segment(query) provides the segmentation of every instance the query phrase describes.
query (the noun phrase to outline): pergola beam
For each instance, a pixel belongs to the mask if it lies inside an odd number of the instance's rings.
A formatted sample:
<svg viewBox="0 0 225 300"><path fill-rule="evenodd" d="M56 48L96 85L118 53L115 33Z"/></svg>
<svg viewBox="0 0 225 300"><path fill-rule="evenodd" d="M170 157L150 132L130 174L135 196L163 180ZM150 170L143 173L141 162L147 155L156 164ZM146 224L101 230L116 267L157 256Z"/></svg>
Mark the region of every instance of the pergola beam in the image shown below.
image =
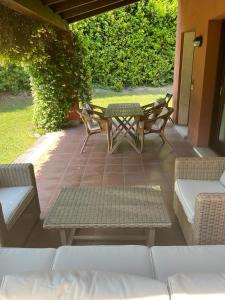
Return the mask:
<svg viewBox="0 0 225 300"><path fill-rule="evenodd" d="M103 13L110 10L113 10L120 7L128 5L134 3L138 2L140 0L121 0L116 3L112 4L102 7L98 7L89 11L83 12L82 10L79 15L78 13L76 16L71 17L66 20L70 23L71 23L87 18Z"/></svg>
<svg viewBox="0 0 225 300"><path fill-rule="evenodd" d="M85 4L97 1L98 0L75 0L77 1L72 0L68 0L68 1L56 4L51 8L57 13L62 13L77 7L85 5Z"/></svg>
<svg viewBox="0 0 225 300"><path fill-rule="evenodd" d="M0 0L0 4L1 4L22 14L25 15L37 18L45 22L47 22L59 28L64 30L68 30L68 23L55 13L48 7L43 5L43 3L39 0Z"/></svg>
<svg viewBox="0 0 225 300"><path fill-rule="evenodd" d="M42 0L42 1L44 4L49 6L52 5L59 3L64 2L64 0Z"/></svg>
<svg viewBox="0 0 225 300"><path fill-rule="evenodd" d="M97 0L94 2L90 2L84 5L76 7L61 14L64 19L66 19L66 20L81 14L81 13L85 13L98 9L109 7L112 5L116 4L120 4L125 1L123 0L106 0L108 1L102 0Z"/></svg>

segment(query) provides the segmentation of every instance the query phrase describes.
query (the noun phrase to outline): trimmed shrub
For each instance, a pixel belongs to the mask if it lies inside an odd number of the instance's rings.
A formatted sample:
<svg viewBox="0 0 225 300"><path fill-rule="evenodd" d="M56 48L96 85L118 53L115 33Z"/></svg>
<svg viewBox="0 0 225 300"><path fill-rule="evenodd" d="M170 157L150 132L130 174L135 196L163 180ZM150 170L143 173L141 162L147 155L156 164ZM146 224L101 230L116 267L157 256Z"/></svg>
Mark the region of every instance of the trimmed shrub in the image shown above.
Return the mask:
<svg viewBox="0 0 225 300"><path fill-rule="evenodd" d="M129 86L149 85L156 86L163 85L171 82L173 77L174 51L175 51L176 29L177 0L143 0L138 3L110 12L76 23L71 26L74 32L79 32L88 50L88 56L87 60L91 70L93 82L99 85L108 86L112 87L118 90L124 87Z"/></svg>
<svg viewBox="0 0 225 300"><path fill-rule="evenodd" d="M23 68L15 66L16 65L10 65L7 67L1 67L0 65L0 92L12 92L10 93L16 94L21 91L30 89L30 85L29 78L28 74L25 72Z"/></svg>

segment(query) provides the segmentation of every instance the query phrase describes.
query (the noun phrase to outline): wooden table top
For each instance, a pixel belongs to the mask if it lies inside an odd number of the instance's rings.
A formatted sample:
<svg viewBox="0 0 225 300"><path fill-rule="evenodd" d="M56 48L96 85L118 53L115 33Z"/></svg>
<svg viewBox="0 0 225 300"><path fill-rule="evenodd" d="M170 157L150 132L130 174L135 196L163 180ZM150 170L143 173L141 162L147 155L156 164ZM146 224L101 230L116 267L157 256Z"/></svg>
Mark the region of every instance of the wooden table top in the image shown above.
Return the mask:
<svg viewBox="0 0 225 300"><path fill-rule="evenodd" d="M119 117L136 116L143 116L144 114L143 110L140 105L139 103L112 103L114 104L109 104L105 111L105 117Z"/></svg>

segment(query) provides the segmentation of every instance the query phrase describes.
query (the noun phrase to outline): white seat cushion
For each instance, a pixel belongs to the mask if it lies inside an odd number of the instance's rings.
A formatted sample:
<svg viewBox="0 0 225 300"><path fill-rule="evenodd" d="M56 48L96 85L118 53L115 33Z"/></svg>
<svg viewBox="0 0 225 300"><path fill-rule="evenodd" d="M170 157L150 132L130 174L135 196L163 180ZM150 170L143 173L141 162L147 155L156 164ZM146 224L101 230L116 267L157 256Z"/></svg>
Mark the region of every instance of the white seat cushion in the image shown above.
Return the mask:
<svg viewBox="0 0 225 300"><path fill-rule="evenodd" d="M154 278L152 259L150 249L144 246L75 246L77 247L61 246L57 251L54 262L53 266L53 270L59 271L70 270L97 270L111 272L127 273L137 275L145 276L149 277Z"/></svg>
<svg viewBox="0 0 225 300"><path fill-rule="evenodd" d="M155 270L155 279L166 282L169 276L171 276L177 273L182 273L186 274L190 273L219 272L225 272L225 245L214 245L210 246L155 246L151 248L153 261Z"/></svg>
<svg viewBox="0 0 225 300"><path fill-rule="evenodd" d="M2 206L2 208L4 219L8 229L12 227L23 211L28 205L30 202L34 194L34 191L32 186L20 186L18 187L12 187L0 188L0 202Z"/></svg>
<svg viewBox="0 0 225 300"><path fill-rule="evenodd" d="M67 300L71 299L82 300L93 300L122 299L120 300L129 299L162 300L169 300L169 295L166 285L158 281L143 277L134 276L126 274L108 273L98 272L94 271L90 272L81 271L83 272L66 272L38 273L26 274L18 276L14 275L8 275L3 280L0 289L0 298L6 300L40 300L46 299L51 300Z"/></svg>
<svg viewBox="0 0 225 300"><path fill-rule="evenodd" d="M177 274L173 276L168 278L168 285L170 293L170 299L173 300L225 300L225 273L205 273L203 274Z"/></svg>
<svg viewBox="0 0 225 300"><path fill-rule="evenodd" d="M195 210L195 206L196 196L200 193L225 193L225 188L219 181L201 180L191 180L177 179L175 183L175 191L180 201L185 213L187 217L188 222L192 224L194 223Z"/></svg>
<svg viewBox="0 0 225 300"><path fill-rule="evenodd" d="M44 249L12 248L0 248L0 282L4 275L10 274L14 274L26 272L45 271L45 272L51 270L56 250L49 248Z"/></svg>

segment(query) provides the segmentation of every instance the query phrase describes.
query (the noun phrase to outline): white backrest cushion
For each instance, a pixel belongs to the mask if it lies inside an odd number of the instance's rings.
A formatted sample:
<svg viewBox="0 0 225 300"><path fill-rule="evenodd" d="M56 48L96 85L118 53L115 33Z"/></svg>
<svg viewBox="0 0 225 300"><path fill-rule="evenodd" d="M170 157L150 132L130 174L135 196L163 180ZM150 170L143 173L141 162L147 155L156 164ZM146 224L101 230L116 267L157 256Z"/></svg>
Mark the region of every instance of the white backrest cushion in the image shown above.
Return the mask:
<svg viewBox="0 0 225 300"><path fill-rule="evenodd" d="M134 246L136 245L128 246L109 246L99 246L93 246L63 246L57 249L57 250L53 265L53 270L58 271L63 271L68 270L72 271L81 270L97 270L102 271L113 272L126 273L154 278L153 266L151 252L149 248L145 246Z"/></svg>
<svg viewBox="0 0 225 300"><path fill-rule="evenodd" d="M0 299L7 300L41 300L45 299L50 300L86 300L131 299L154 300L169 300L169 296L166 285L158 281L143 277L134 276L126 274L110 273L91 271L87 272L83 271L74 273L70 272L34 273L19 276L17 275L9 275L4 278L0 290Z"/></svg>
<svg viewBox="0 0 225 300"><path fill-rule="evenodd" d="M44 272L51 271L54 258L56 250L51 248L47 248L43 249L39 248L31 249L33 248L6 248L2 247L4 248L0 248L0 282L4 275L21 273L28 272L40 272L40 271Z"/></svg>
<svg viewBox="0 0 225 300"><path fill-rule="evenodd" d="M224 187L225 185L225 169L221 176L219 182L220 180L220 182Z"/></svg>
<svg viewBox="0 0 225 300"><path fill-rule="evenodd" d="M189 273L199 273L218 272L225 273L225 245L211 245L207 246L201 245L197 246L155 246L151 248L152 255L155 271L155 278L160 281L167 282L168 277L178 273L188 274Z"/></svg>
<svg viewBox="0 0 225 300"><path fill-rule="evenodd" d="M225 273L208 273L196 274L198 273L193 274L177 274L173 276L168 278L168 284L171 300L225 300Z"/></svg>

